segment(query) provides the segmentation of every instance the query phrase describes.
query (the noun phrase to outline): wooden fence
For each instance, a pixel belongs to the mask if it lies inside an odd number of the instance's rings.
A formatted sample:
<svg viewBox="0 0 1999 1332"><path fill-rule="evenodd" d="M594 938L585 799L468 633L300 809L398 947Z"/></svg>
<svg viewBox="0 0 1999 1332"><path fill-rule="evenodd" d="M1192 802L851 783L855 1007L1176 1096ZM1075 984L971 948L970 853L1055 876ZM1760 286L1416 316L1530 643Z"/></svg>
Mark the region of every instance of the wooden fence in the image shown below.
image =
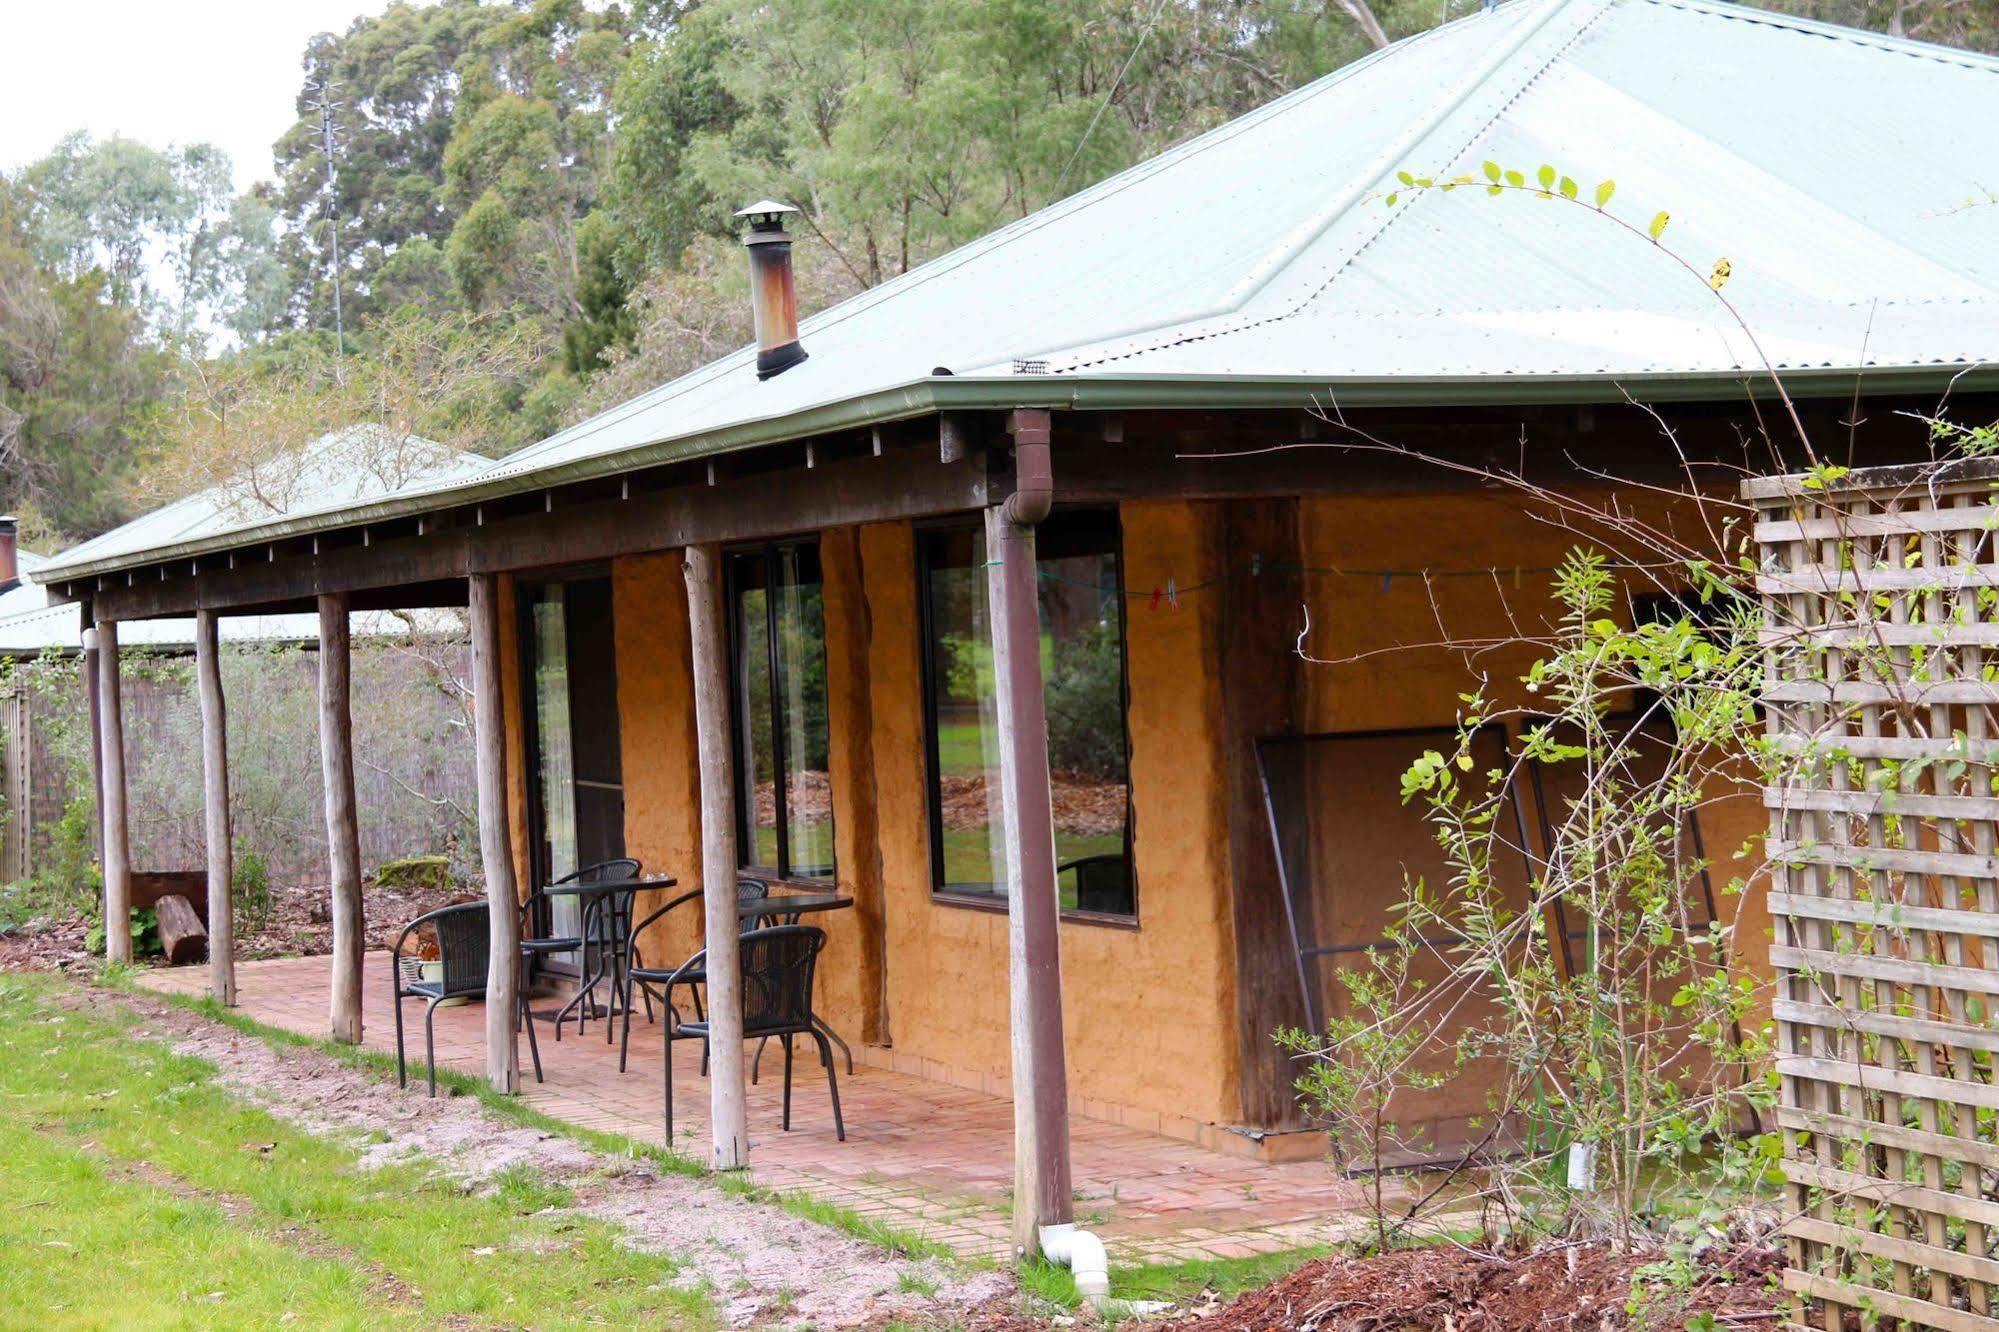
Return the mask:
<svg viewBox="0 0 1999 1332"><path fill-rule="evenodd" d="M1993 1064L1999 1049L1999 566L1999 464L1980 462L1751 481L1766 640L1764 692L1771 750L1769 855L1788 1247L1797 1323L1833 1329L1871 1326L1999 1330L1999 1090Z"/></svg>

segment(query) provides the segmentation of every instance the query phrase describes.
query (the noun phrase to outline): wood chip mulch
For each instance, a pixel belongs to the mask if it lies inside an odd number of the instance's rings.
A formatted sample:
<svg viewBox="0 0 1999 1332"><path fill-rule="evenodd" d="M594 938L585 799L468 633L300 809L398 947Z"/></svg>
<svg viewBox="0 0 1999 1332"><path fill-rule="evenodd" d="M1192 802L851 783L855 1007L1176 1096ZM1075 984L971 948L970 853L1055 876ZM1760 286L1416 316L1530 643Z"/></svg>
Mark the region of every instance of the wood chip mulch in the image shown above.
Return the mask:
<svg viewBox="0 0 1999 1332"><path fill-rule="evenodd" d="M1682 1328L1695 1313L1711 1313L1718 1328L1776 1328L1782 1298L1773 1285L1784 1264L1781 1250L1762 1240L1715 1246L1696 1259L1692 1281L1684 1290L1664 1280L1647 1280L1637 1316L1630 1312L1635 1272L1662 1259L1659 1251L1619 1254L1600 1244L1559 1246L1528 1253L1485 1252L1451 1245L1398 1251L1367 1258L1338 1256L1311 1262L1286 1278L1194 1318L1173 1324L1174 1332L1400 1332L1404 1329L1437 1329L1441 1332L1614 1331L1637 1328Z"/></svg>

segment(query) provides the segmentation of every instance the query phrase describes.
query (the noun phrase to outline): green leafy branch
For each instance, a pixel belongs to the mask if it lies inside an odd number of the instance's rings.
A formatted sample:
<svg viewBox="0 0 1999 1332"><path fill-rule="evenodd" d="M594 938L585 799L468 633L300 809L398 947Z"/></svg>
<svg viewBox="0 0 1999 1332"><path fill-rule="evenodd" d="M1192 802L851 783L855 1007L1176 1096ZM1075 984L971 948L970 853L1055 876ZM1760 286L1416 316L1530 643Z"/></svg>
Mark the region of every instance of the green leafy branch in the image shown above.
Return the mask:
<svg viewBox="0 0 1999 1332"><path fill-rule="evenodd" d="M1640 242L1648 244L1705 287L1746 338L1770 380L1810 463L1817 464L1816 452L1794 402L1758 336L1738 307L1721 292L1734 273L1730 259L1720 256L1706 272L1664 243L1663 238L1672 218L1668 210L1658 210L1643 228L1607 208L1616 190L1615 182L1606 178L1595 187L1592 200L1584 200L1578 180L1545 163L1539 167L1531 184L1524 172L1487 160L1481 164L1482 177L1465 174L1441 180L1403 170L1396 173L1402 188L1387 194L1384 202L1393 209L1400 201L1404 191L1448 193L1462 188L1483 189L1490 197L1515 193L1578 207L1606 220Z"/></svg>

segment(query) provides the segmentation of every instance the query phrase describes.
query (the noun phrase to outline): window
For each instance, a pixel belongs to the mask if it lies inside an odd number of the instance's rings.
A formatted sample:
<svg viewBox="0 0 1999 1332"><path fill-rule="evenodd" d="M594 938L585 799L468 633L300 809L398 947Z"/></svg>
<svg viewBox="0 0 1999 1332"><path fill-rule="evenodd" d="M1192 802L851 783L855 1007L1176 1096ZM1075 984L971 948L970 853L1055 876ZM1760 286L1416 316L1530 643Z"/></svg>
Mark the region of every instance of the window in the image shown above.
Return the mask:
<svg viewBox="0 0 1999 1332"><path fill-rule="evenodd" d="M788 879L831 880L835 877L822 586L816 541L777 544L731 553L727 565L739 854L746 868Z"/></svg>
<svg viewBox="0 0 1999 1332"><path fill-rule="evenodd" d="M519 584L523 682L530 707L526 723L530 757L529 844L535 849L533 874L545 884L585 866L624 855L624 813L615 635L610 578L602 575ZM582 931L575 897L554 897L546 903L551 916L536 927L551 934L575 936ZM574 955L557 960L558 969L574 969Z"/></svg>
<svg viewBox="0 0 1999 1332"><path fill-rule="evenodd" d="M1080 510L1055 513L1038 528L1039 608L1060 901L1065 910L1128 918L1136 916L1136 888L1131 857L1123 606L1117 517L1113 510ZM998 739L983 527L977 524L930 528L919 534L924 630L926 713L934 891L942 896L991 901L1005 898Z"/></svg>

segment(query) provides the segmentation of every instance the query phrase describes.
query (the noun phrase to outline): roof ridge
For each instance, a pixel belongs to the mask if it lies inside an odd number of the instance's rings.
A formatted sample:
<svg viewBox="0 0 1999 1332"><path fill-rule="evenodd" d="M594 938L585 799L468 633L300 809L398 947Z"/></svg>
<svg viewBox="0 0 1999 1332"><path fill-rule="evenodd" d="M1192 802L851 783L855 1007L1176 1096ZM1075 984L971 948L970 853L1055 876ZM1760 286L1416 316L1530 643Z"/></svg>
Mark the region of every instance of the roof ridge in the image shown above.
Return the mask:
<svg viewBox="0 0 1999 1332"><path fill-rule="evenodd" d="M1477 11L1379 49L1071 194L1046 205L809 316L801 322L800 337L822 333L910 289L936 279L1199 154L1219 147L1298 103L1320 96L1402 49L1438 39L1444 32L1479 21L1483 14ZM485 475L504 474L508 463L524 463L618 423L629 415L665 403L745 364L754 349L746 345L590 417L562 431L496 459ZM1504 0L1504 5L1531 4L1536 0ZM1558 0L1554 8L1576 0Z"/></svg>

